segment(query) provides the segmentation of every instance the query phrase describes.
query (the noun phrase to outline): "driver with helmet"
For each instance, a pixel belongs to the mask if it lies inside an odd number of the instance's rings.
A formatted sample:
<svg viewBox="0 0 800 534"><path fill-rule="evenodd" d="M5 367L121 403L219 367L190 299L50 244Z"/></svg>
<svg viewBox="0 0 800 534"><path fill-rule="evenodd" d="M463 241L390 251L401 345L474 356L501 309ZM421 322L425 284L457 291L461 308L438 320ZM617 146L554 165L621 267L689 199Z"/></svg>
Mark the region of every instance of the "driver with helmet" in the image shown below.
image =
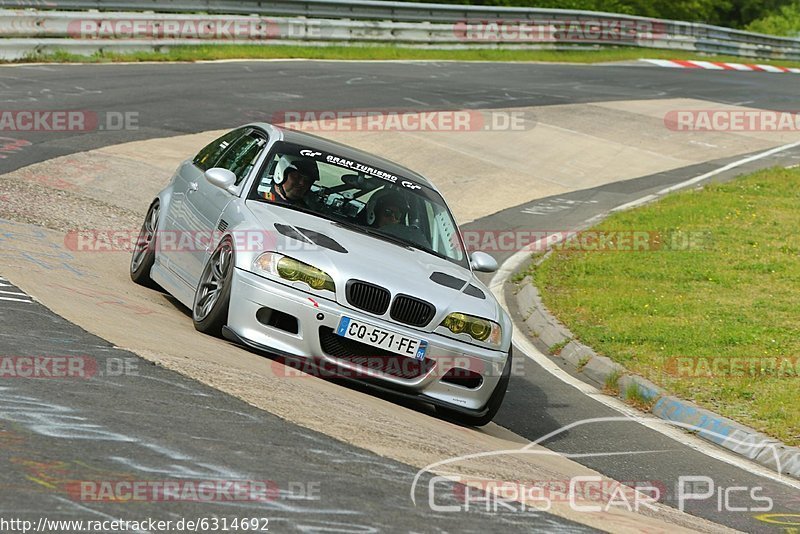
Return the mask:
<svg viewBox="0 0 800 534"><path fill-rule="evenodd" d="M282 155L278 161L273 174L272 186L269 191L262 193L262 197L268 201L280 204L295 205L304 205L306 195L315 181L319 180L319 171L316 163L313 159L289 155Z"/></svg>
<svg viewBox="0 0 800 534"><path fill-rule="evenodd" d="M367 204L366 209L367 224L378 228L392 224L403 224L409 209L405 196L399 192L387 188L383 188L372 195Z"/></svg>

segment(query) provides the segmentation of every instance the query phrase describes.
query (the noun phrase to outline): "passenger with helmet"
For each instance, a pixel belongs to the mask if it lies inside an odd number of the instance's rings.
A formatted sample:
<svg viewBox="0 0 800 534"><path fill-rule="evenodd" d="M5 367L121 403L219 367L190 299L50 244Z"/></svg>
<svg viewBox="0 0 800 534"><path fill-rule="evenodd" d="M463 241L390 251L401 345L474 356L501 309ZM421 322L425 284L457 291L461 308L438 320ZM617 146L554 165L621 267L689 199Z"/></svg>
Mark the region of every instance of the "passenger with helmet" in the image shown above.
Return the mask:
<svg viewBox="0 0 800 534"><path fill-rule="evenodd" d="M367 224L378 228L392 224L403 224L409 210L407 201L401 193L387 188L383 188L373 194L366 206Z"/></svg>
<svg viewBox="0 0 800 534"><path fill-rule="evenodd" d="M272 186L269 191L262 193L262 197L266 200L280 204L295 205L304 205L306 195L315 181L319 180L319 171L315 160L298 156L282 155L276 165L273 175Z"/></svg>

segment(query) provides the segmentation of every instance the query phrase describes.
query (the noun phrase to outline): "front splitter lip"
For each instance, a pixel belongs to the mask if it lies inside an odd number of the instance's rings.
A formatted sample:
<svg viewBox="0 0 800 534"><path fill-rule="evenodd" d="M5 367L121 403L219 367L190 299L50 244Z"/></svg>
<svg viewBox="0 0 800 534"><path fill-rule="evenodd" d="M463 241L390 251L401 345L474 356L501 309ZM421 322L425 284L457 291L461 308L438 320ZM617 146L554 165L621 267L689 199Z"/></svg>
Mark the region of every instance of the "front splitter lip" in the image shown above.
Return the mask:
<svg viewBox="0 0 800 534"><path fill-rule="evenodd" d="M340 376L336 375L328 377L320 376L324 379L333 378L364 386L381 393L416 402L422 402L446 409L452 412L479 418L485 416L488 412L488 405L480 410L472 410L444 402L438 399L403 388L401 386L389 387L368 377L362 378L355 378L347 375L351 370L343 366L340 368L347 372ZM247 339L241 336L225 325L222 331L223 337L235 343L246 346L260 352L276 355L293 360L300 360L316 367L316 361L310 358L275 349Z"/></svg>

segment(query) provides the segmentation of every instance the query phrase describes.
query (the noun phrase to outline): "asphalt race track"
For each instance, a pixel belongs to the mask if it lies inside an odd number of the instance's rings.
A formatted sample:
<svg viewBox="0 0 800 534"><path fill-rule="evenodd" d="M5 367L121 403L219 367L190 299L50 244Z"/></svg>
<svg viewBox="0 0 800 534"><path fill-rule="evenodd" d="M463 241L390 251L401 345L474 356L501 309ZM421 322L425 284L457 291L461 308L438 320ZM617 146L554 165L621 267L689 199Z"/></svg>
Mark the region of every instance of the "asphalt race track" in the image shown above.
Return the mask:
<svg viewBox="0 0 800 534"><path fill-rule="evenodd" d="M105 517L152 517L162 519L201 518L213 515L268 519L271 530L374 532L392 530L398 525L430 532L485 532L499 526L513 530L532 528L561 532L591 532L589 528L543 513L507 515L499 519L480 509L454 516L411 505L407 490L417 470L351 447L325 436L285 423L278 418L174 373L154 366L91 335L49 312L37 303L8 302L2 312L4 350L11 354L63 354L76 350L97 360L97 377L90 381L66 381L56 390L45 381L21 380L0 386L1 419L12 424L3 434L3 460L13 468L4 471L2 513L36 522L41 516L56 519L72 512L91 519L74 501L46 490L90 472L103 473L103 480L136 480L136 473L147 472L158 479L192 477L202 480L235 480L264 481L266 502L172 503L148 502L132 514L128 502L103 504ZM126 364L136 366L136 377L121 374ZM457 493L450 488L450 500L440 500L442 506L456 502ZM86 448L91 448L93 458L107 458L102 463L87 459ZM14 339L7 332L38 332Z"/></svg>
<svg viewBox="0 0 800 534"><path fill-rule="evenodd" d="M93 335L18 294L13 300L0 301L0 355L87 354L97 359L101 371L90 381L60 381L57 388L43 380L0 380L0 514L29 518L100 518L146 516L173 519L217 516L268 517L275 531L334 532L414 531L421 532L524 531L583 532L592 529L546 512L473 511L451 514L412 504L408 491L417 469L288 422L219 391L152 364ZM428 109L486 109L652 99L687 98L773 110L796 110L798 80L794 75L681 70L629 65L608 66L411 62L381 63L285 61L149 65L32 65L0 68L0 110L89 109L99 113L137 112L137 129L70 132L34 131L0 132L0 174L57 157L126 142L229 128L253 120L268 120L275 111L294 109L408 108L423 105ZM681 476L710 477L716 494L733 487L757 488L775 502L770 513L798 519L798 490L758 471L722 461L709 445L702 452L635 422L608 421L575 427L542 442L547 448L618 481L655 481L672 490ZM525 203L465 224L469 230L576 228L609 210L742 158L722 159ZM276 497L264 503L189 503L103 504L102 508L70 500L49 490L67 481L89 477L119 480L141 477L143 472L156 479L187 477L271 481ZM619 412L549 375L517 348L524 372L512 378L504 405L493 422L532 442L575 421L620 416ZM790 532L789 528L759 520L749 496L723 505L715 498L688 502L687 513L745 532ZM752 169L800 163L800 150L792 149L715 177L723 180ZM6 296L22 292L9 281L0 281ZM113 372L127 363L139 371L133 375ZM662 502L678 508L674 489ZM511 253L494 254L501 264Z"/></svg>

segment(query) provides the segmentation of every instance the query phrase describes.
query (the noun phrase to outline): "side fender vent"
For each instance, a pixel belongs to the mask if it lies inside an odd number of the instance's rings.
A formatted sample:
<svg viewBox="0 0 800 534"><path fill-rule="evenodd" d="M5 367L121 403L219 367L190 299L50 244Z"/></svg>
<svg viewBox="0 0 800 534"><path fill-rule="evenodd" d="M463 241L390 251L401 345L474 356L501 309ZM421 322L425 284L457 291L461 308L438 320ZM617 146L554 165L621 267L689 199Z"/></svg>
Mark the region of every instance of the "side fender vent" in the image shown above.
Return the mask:
<svg viewBox="0 0 800 534"><path fill-rule="evenodd" d="M279 233L290 238L300 241L304 243L311 244L311 242L303 235L294 228L294 227L282 224L276 223L275 222L274 226Z"/></svg>
<svg viewBox="0 0 800 534"><path fill-rule="evenodd" d="M464 289L464 293L473 297L481 299L486 299L484 292L479 288L471 284Z"/></svg>
<svg viewBox="0 0 800 534"><path fill-rule="evenodd" d="M333 239L326 235L312 230L298 227L297 230L303 234L315 244L321 247L340 253L349 253L343 246Z"/></svg>

